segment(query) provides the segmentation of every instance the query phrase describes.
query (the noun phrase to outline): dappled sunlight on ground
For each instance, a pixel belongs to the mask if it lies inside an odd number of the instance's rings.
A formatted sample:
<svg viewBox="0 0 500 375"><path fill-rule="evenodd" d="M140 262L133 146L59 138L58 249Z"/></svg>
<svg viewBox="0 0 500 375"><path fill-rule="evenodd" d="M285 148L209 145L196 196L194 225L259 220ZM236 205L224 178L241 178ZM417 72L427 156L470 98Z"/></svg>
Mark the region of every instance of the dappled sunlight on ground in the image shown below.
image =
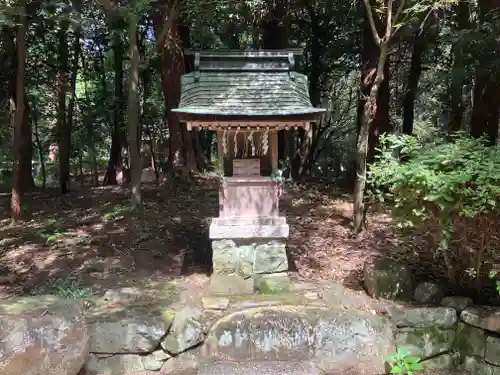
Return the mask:
<svg viewBox="0 0 500 375"><path fill-rule="evenodd" d="M290 257L297 272L297 277L308 279L336 280L354 289L360 288L361 275L364 262L381 254L390 253L398 241L388 225L389 219L383 214L369 215L369 231L360 238L353 238L352 233L352 204L349 196L323 189L309 187L304 192L304 188L297 188L288 193L291 199L285 199L285 205L283 209L287 214L291 230L291 237L289 243Z"/></svg>
<svg viewBox="0 0 500 375"><path fill-rule="evenodd" d="M81 188L63 197L55 191L37 192L28 196L28 205L33 213L31 220L13 225L7 217L0 218L0 298L21 293L51 292L46 285L75 288L91 286L96 293L119 286L126 286L141 282L178 278L195 288L206 284L211 271L211 250L208 231L210 217L218 216L217 179L201 178L172 188L146 185L144 189L145 214L131 214L128 208L129 190L122 187ZM412 251L403 247L391 228L389 217L380 213L369 214L369 229L362 238L353 238L351 220L352 205L349 196L340 193L330 186L310 184L287 186L281 205L281 211L287 218L291 230L288 246L290 266L293 278L321 282L327 280L338 281L352 289L360 289L363 263L382 254L405 261L413 267L426 269L428 265L416 265ZM9 197L3 194L0 199L4 214L8 212Z"/></svg>
<svg viewBox="0 0 500 375"><path fill-rule="evenodd" d="M155 279L194 275L205 277L210 271L211 256L208 235L207 217L215 216L217 202L213 182L206 181L171 192L164 188L144 187L145 215L130 213L128 207L129 191L123 187L82 189L60 198L56 192L35 193L29 197L29 206L32 211L32 220L13 225L7 218L1 218L0 235L0 275L15 275L15 283L0 285L0 297L6 297L14 293L27 293L53 279L76 279L83 284L98 284L99 289L105 289L109 286L126 285L137 282L140 278ZM2 195L0 202L5 208L4 212L8 212L8 196Z"/></svg>

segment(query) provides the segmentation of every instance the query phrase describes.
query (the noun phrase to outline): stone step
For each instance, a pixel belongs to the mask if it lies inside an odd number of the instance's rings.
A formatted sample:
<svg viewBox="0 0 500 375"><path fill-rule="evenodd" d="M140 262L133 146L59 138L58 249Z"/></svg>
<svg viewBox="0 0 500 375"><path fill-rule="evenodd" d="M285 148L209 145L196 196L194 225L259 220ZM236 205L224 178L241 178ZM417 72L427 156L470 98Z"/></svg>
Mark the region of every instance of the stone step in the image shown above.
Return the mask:
<svg viewBox="0 0 500 375"><path fill-rule="evenodd" d="M316 367L313 363L306 361L247 361L243 362L225 361L215 361L217 362L208 363L200 366L197 375L323 375L323 372Z"/></svg>

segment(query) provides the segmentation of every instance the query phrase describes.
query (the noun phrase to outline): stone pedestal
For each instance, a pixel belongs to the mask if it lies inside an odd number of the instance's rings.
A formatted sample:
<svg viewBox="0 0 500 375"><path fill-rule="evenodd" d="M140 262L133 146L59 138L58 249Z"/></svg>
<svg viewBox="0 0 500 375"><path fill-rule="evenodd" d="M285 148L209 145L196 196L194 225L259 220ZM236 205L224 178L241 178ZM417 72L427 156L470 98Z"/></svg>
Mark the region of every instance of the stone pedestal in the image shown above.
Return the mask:
<svg viewBox="0 0 500 375"><path fill-rule="evenodd" d="M285 291L290 286L287 274L288 264L286 249L286 243L289 233L289 227L284 216L275 218L240 218L236 219L214 218L210 227L210 237L212 241L213 255L212 259L213 267L213 275L237 275L244 279L253 279L256 291L268 293Z"/></svg>

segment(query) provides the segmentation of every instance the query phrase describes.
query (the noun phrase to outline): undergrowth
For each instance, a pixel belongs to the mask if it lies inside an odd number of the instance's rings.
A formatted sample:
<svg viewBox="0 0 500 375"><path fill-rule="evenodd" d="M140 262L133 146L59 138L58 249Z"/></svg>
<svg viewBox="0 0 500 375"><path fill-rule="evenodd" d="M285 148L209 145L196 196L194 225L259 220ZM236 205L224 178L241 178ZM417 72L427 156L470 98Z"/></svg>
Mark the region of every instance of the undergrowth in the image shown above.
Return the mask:
<svg viewBox="0 0 500 375"><path fill-rule="evenodd" d="M405 234L418 233L429 241L435 257L443 262L447 270L447 279L456 290L473 287L479 296L483 287L492 285L489 276L495 262L500 255L496 248L498 242L497 233L500 233L500 200L500 146L488 147L482 139L475 139L459 134L451 140L437 139L424 143L411 136L388 135L381 138L381 149L376 161L371 167L369 196L373 201L385 204L397 225Z"/></svg>

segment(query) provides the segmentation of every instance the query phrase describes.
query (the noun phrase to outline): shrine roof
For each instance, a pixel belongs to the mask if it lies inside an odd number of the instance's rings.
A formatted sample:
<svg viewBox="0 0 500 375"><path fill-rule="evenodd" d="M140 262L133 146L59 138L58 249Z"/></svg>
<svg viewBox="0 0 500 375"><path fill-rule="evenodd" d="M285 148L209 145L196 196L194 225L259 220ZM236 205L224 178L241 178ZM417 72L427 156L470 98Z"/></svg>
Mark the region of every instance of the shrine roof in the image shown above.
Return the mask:
<svg viewBox="0 0 500 375"><path fill-rule="evenodd" d="M308 80L306 76L295 71L295 56L300 55L298 50L274 50L272 51L228 51L224 52L202 51L187 51L187 55L191 54L195 56L195 71L182 75L181 82L181 99L178 108L174 109L180 119L186 121L190 118L213 116L219 119L226 118L271 118L278 119L282 117L292 118L297 117L304 121L316 121L325 110L312 106L308 90Z"/></svg>

